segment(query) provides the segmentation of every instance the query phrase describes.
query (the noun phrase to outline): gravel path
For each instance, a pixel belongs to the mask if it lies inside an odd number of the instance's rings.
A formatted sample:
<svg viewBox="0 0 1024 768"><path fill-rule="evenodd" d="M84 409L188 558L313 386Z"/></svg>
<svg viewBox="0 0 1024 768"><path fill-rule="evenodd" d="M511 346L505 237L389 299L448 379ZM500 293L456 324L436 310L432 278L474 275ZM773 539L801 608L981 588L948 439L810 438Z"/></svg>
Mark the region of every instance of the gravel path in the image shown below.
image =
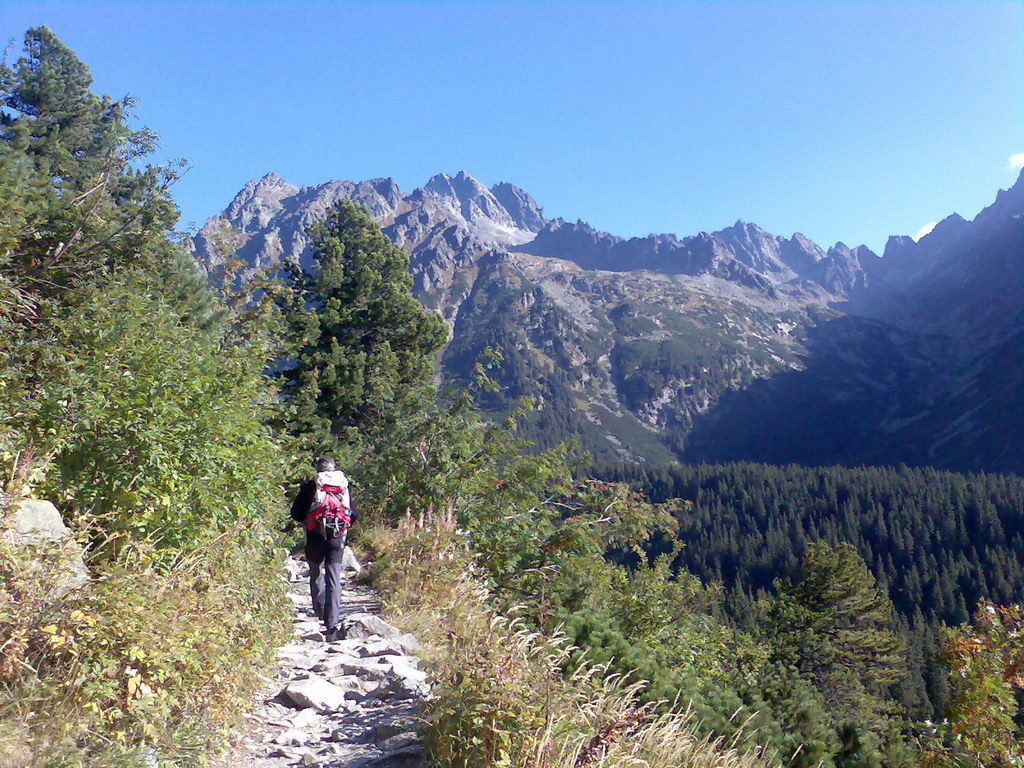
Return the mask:
<svg viewBox="0 0 1024 768"><path fill-rule="evenodd" d="M404 635L378 617L380 606L371 589L344 579L341 611L347 639L327 644L320 623L314 616L310 605L307 564L300 559L289 558L287 566L290 583L288 595L295 608L293 641L278 649L277 658L280 666L247 719L248 725L228 763L231 768L284 768L288 766L317 766L321 768L424 768L420 744L416 729L420 703L430 690L414 652L420 647L412 635Z"/></svg>

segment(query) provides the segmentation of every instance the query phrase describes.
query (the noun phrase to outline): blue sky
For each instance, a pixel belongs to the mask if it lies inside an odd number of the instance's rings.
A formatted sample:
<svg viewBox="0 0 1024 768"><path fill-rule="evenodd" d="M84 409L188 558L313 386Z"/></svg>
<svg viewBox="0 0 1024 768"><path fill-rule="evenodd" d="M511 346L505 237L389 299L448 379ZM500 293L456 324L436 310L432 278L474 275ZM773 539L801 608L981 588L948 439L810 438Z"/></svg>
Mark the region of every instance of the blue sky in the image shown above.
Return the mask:
<svg viewBox="0 0 1024 768"><path fill-rule="evenodd" d="M742 218L785 236L797 230L828 246L837 240L881 249L888 234L910 234L954 211L970 217L1017 178L1009 157L1024 152L1024 4L1017 2L904 2L506 3L24 2L5 0L0 6L0 36L17 44L27 26L47 24L91 67L98 91L138 96L140 121L162 135L160 158L185 157L193 167L175 189L184 227L222 209L247 180L273 170L296 185L391 175L408 192L436 173L466 170L483 182L511 181L533 194L549 215L581 220L624 236L717 229Z"/></svg>

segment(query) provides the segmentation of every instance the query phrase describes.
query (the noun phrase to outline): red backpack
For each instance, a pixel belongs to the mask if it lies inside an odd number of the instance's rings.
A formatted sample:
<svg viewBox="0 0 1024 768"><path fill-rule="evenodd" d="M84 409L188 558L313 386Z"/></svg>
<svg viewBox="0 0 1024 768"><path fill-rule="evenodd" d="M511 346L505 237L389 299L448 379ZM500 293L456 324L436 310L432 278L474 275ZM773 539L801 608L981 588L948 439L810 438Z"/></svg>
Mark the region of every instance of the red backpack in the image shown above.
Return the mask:
<svg viewBox="0 0 1024 768"><path fill-rule="evenodd" d="M351 523L350 511L345 504L348 486L347 478L341 471L331 471L317 473L315 498L310 510L306 516L305 526L308 531L318 530L324 538L333 538L345 535Z"/></svg>

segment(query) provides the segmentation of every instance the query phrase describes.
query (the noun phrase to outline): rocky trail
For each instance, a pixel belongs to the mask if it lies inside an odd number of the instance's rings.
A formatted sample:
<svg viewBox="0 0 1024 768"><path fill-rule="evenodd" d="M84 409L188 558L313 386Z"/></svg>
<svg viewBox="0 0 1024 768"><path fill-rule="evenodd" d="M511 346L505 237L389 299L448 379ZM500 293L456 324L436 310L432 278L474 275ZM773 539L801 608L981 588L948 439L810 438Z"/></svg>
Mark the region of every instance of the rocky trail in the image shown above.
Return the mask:
<svg viewBox="0 0 1024 768"><path fill-rule="evenodd" d="M278 669L247 718L248 724L228 764L232 768L280 768L302 766L325 768L419 768L424 765L417 729L420 704L429 689L415 652L420 647L412 635L404 634L377 616L381 606L370 588L353 583L349 569L342 583L341 613L346 639L327 644L322 626L312 611L308 586L308 566L302 559L290 558L286 564L290 583L288 597L295 607L295 639L277 650Z"/></svg>

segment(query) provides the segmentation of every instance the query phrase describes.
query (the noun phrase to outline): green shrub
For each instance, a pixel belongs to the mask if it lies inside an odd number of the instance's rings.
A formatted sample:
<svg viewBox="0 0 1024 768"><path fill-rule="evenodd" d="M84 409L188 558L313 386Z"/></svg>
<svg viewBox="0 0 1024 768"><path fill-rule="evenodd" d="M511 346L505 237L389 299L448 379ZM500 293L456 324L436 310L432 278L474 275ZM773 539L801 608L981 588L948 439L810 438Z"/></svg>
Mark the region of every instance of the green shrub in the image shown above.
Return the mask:
<svg viewBox="0 0 1024 768"><path fill-rule="evenodd" d="M765 764L759 757L736 750L735 744L702 738L690 711L660 713L639 701L642 683L627 684L620 676L605 676L602 668L578 660L571 675L563 673L574 650L563 635L533 632L520 620L510 620L493 611L492 597L451 511L404 518L395 529L380 527L363 534L376 553L376 583L383 592L389 611L401 624L419 633L432 674L433 694L426 703L424 731L430 757L441 768L756 768Z"/></svg>
<svg viewBox="0 0 1024 768"><path fill-rule="evenodd" d="M84 590L25 619L24 604L0 610L0 622L15 644L4 648L0 723L19 725L34 766L81 766L132 765L146 746L166 761L185 759L197 765L223 745L227 726L235 724L259 681L258 672L272 661L274 647L283 641L287 618L278 571L281 551L265 533L264 521L250 520L253 526L229 530L205 543L159 576L149 566L153 552L147 547L125 549L118 564L107 569ZM11 635L12 620L18 620L20 633Z"/></svg>

